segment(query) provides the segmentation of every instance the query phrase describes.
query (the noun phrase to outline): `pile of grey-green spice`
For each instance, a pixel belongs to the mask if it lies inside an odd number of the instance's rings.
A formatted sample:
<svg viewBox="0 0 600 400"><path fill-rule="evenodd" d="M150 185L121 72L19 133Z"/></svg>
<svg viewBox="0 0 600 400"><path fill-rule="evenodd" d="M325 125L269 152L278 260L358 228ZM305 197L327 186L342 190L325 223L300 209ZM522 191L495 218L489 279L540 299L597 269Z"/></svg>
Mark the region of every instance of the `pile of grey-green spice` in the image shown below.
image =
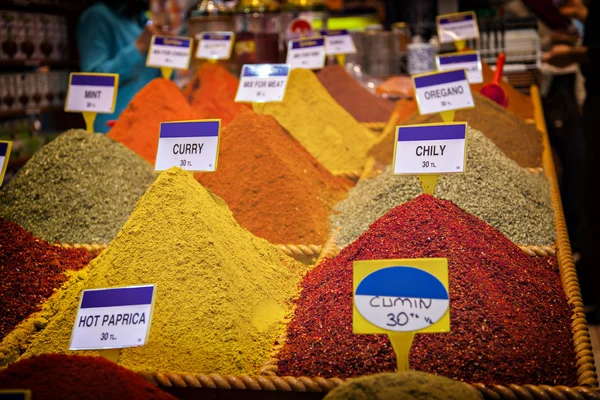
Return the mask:
<svg viewBox="0 0 600 400"><path fill-rule="evenodd" d="M137 201L154 181L156 176L151 165L126 147L101 134L91 134L81 130L70 130L59 136L36 153L8 184L0 192L0 216L20 225L34 235L42 238L49 242L76 243L110 243L128 218Z"/></svg>
<svg viewBox="0 0 600 400"><path fill-rule="evenodd" d="M491 141L480 132L469 128L467 138L467 168L465 173L441 175L436 186L434 195L440 198L450 200L466 211L475 215L498 229L516 244L523 245L553 245L555 238L555 230L549 183L542 173L533 173L521 167L514 161L505 156ZM336 205L331 216L332 224L332 233L336 232L336 242L339 247L344 247L354 241L380 217L396 206L413 199L422 192L421 184L417 176L394 175L390 165L377 176L363 181L350 191L347 198Z"/></svg>

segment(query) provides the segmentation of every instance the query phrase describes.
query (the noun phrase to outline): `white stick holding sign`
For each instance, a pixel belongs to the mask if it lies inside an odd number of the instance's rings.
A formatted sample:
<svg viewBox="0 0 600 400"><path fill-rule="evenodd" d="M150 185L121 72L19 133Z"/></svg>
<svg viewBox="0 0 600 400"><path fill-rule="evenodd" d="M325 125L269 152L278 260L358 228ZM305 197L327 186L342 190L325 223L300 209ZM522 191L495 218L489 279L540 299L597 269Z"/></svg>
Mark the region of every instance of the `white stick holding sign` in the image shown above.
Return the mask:
<svg viewBox="0 0 600 400"><path fill-rule="evenodd" d="M458 13L442 15L436 18L437 30L440 43L446 43L479 38L479 30L476 16L474 12L461 12L463 13Z"/></svg>
<svg viewBox="0 0 600 400"><path fill-rule="evenodd" d="M474 103L469 83L464 70L449 71L423 74L414 76L415 95L418 107L421 115L474 107Z"/></svg>
<svg viewBox="0 0 600 400"><path fill-rule="evenodd" d="M71 337L70 350L92 350L122 348L142 346L146 344L151 324L152 312L155 295L155 285L150 285L138 286L84 290L82 294Z"/></svg>
<svg viewBox="0 0 600 400"><path fill-rule="evenodd" d="M201 120L197 121L188 121L166 122L161 123L155 167L155 171L163 171L173 167L179 167L188 171L215 171L217 167L220 137L220 120Z"/></svg>
<svg viewBox="0 0 600 400"><path fill-rule="evenodd" d="M474 51L472 52L451 53L436 56L436 62L438 71L444 71L460 69L465 69L467 76L469 84L477 84L483 82L482 66L479 52Z"/></svg>
<svg viewBox="0 0 600 400"><path fill-rule="evenodd" d="M231 58L232 50L235 36L233 32L203 32L197 36L199 42L195 57L199 59L220 60L226 60Z"/></svg>
<svg viewBox="0 0 600 400"><path fill-rule="evenodd" d="M322 69L325 65L325 59L326 55L325 46L325 37L316 37L314 38L306 38L291 40L289 43L286 63L290 65L292 69L298 68L309 69Z"/></svg>
<svg viewBox="0 0 600 400"><path fill-rule="evenodd" d="M410 174L419 175L464 172L466 163L466 141L467 123L450 123L448 124L427 124L421 125L399 126L397 128L393 170L395 174Z"/></svg>
<svg viewBox="0 0 600 400"><path fill-rule="evenodd" d="M283 100L291 67L287 64L255 64L251 65L243 65L238 90L236 95L235 102L263 103L270 102L279 102Z"/></svg>

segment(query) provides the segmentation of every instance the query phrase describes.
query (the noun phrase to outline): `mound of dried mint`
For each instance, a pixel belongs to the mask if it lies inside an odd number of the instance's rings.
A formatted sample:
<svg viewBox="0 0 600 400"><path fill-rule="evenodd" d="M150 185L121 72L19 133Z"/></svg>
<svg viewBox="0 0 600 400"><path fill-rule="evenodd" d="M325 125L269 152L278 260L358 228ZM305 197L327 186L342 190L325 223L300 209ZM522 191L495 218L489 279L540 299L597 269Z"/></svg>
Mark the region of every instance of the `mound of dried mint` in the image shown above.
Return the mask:
<svg viewBox="0 0 600 400"><path fill-rule="evenodd" d="M151 165L123 145L101 134L91 134L81 130L71 130L62 134L35 154L0 193L0 216L20 225L34 235L49 242L78 243L110 243L127 219L137 201L154 181L156 176Z"/></svg>

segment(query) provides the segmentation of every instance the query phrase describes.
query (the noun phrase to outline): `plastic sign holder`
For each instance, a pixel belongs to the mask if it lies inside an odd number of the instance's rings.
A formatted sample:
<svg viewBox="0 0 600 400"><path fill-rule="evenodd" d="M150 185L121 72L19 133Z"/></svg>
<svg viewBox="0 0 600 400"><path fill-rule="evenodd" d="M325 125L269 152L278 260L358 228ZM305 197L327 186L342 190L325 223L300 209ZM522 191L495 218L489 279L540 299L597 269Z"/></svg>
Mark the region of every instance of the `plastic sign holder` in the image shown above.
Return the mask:
<svg viewBox="0 0 600 400"><path fill-rule="evenodd" d="M355 261L353 265L353 334L388 334L397 358L398 372L407 371L409 367L409 353L416 333L437 333L450 331L450 303L448 287L448 261L444 258L432 258L428 259L402 259Z"/></svg>
<svg viewBox="0 0 600 400"><path fill-rule="evenodd" d="M71 73L69 79L69 85L64 110L66 112L81 112L85 121L87 133L94 133L94 123L97 113L111 114L115 111L119 80L119 74L87 73Z"/></svg>
<svg viewBox="0 0 600 400"><path fill-rule="evenodd" d="M357 50L353 40L348 30L343 29L341 30L320 30L320 34L325 38L326 55L335 55L338 64L341 66L345 66L345 54L353 54L357 52Z"/></svg>
<svg viewBox="0 0 600 400"><path fill-rule="evenodd" d="M483 81L482 67L480 55L478 51L464 51L457 53L449 53L436 56L436 65L438 71L445 71L459 69L464 69L467 75L468 82L471 84L475 84L482 83Z"/></svg>
<svg viewBox="0 0 600 400"><path fill-rule="evenodd" d="M69 350L100 350L100 355L114 362L117 361L121 348L135 347L145 345L148 339L155 299L155 285L120 287L83 290L78 310L74 323Z"/></svg>
<svg viewBox="0 0 600 400"><path fill-rule="evenodd" d="M301 68L313 70L318 69L322 69L325 65L326 52L325 47L325 37L310 37L291 40L288 45L288 50L286 63L290 65L292 69Z"/></svg>
<svg viewBox="0 0 600 400"><path fill-rule="evenodd" d="M155 171L163 171L175 166L191 172L212 172L216 171L219 151L221 120L217 119L209 120L161 122L155 166Z"/></svg>
<svg viewBox="0 0 600 400"><path fill-rule="evenodd" d="M174 69L178 69L183 70L188 69L191 57L193 39L189 37L161 36L153 36L150 45L146 61L147 67L153 67L160 68L163 79L170 79Z"/></svg>
<svg viewBox="0 0 600 400"><path fill-rule="evenodd" d="M465 49L466 45L466 40L479 38L479 32L477 18L474 12L471 11L467 12L456 13L441 15L436 17L436 24L438 36L440 43L447 43L454 42L456 47L459 52Z"/></svg>
<svg viewBox="0 0 600 400"><path fill-rule="evenodd" d="M240 102L253 103L256 110L260 113L264 107L264 103L271 102L279 102L283 101L288 80L291 69L290 64L249 64L243 65L238 88L234 102Z"/></svg>
<svg viewBox="0 0 600 400"><path fill-rule="evenodd" d="M198 59L205 59L215 64L218 60L227 60L231 58L232 51L235 38L235 34L232 32L203 32L195 37L199 40L197 50L195 56Z"/></svg>
<svg viewBox="0 0 600 400"><path fill-rule="evenodd" d="M12 141L0 141L0 187L2 186L8 165L10 155L12 147Z"/></svg>

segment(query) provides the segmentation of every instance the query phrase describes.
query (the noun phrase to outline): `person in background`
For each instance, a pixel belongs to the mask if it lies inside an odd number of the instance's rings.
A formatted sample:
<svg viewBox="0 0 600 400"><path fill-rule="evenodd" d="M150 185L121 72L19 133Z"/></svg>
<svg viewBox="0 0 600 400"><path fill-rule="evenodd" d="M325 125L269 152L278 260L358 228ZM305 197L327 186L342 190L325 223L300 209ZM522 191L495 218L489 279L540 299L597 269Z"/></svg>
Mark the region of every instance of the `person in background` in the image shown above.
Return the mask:
<svg viewBox="0 0 600 400"><path fill-rule="evenodd" d="M600 76L598 72L600 68L600 0L591 0L588 8L579 0L569 0L560 8L563 15L577 19L585 24L584 31L584 37L582 46L572 46L564 44L554 45L549 52L544 55L543 61L561 68L574 62L579 62L585 78L586 97L582 114L585 144L585 149L582 192L585 217L583 230L581 252L581 259L577 266L584 302L588 309L586 316L589 324L600 324L600 270L595 253L600 239L600 208L597 203L596 195L592 190L593 186L598 180L600 169L598 162L597 150L600 139L598 132L598 116L600 112Z"/></svg>
<svg viewBox="0 0 600 400"><path fill-rule="evenodd" d="M140 0L105 0L96 2L85 11L79 19L77 29L77 41L82 72L111 73L119 74L119 86L116 105L114 114L98 114L95 121L95 132L107 133L109 129L106 123L110 120L115 120L137 92L153 79L160 76L160 70L156 68L149 68L145 66L147 53L153 35L164 35L169 34L147 20L145 13L148 9L148 2Z"/></svg>

